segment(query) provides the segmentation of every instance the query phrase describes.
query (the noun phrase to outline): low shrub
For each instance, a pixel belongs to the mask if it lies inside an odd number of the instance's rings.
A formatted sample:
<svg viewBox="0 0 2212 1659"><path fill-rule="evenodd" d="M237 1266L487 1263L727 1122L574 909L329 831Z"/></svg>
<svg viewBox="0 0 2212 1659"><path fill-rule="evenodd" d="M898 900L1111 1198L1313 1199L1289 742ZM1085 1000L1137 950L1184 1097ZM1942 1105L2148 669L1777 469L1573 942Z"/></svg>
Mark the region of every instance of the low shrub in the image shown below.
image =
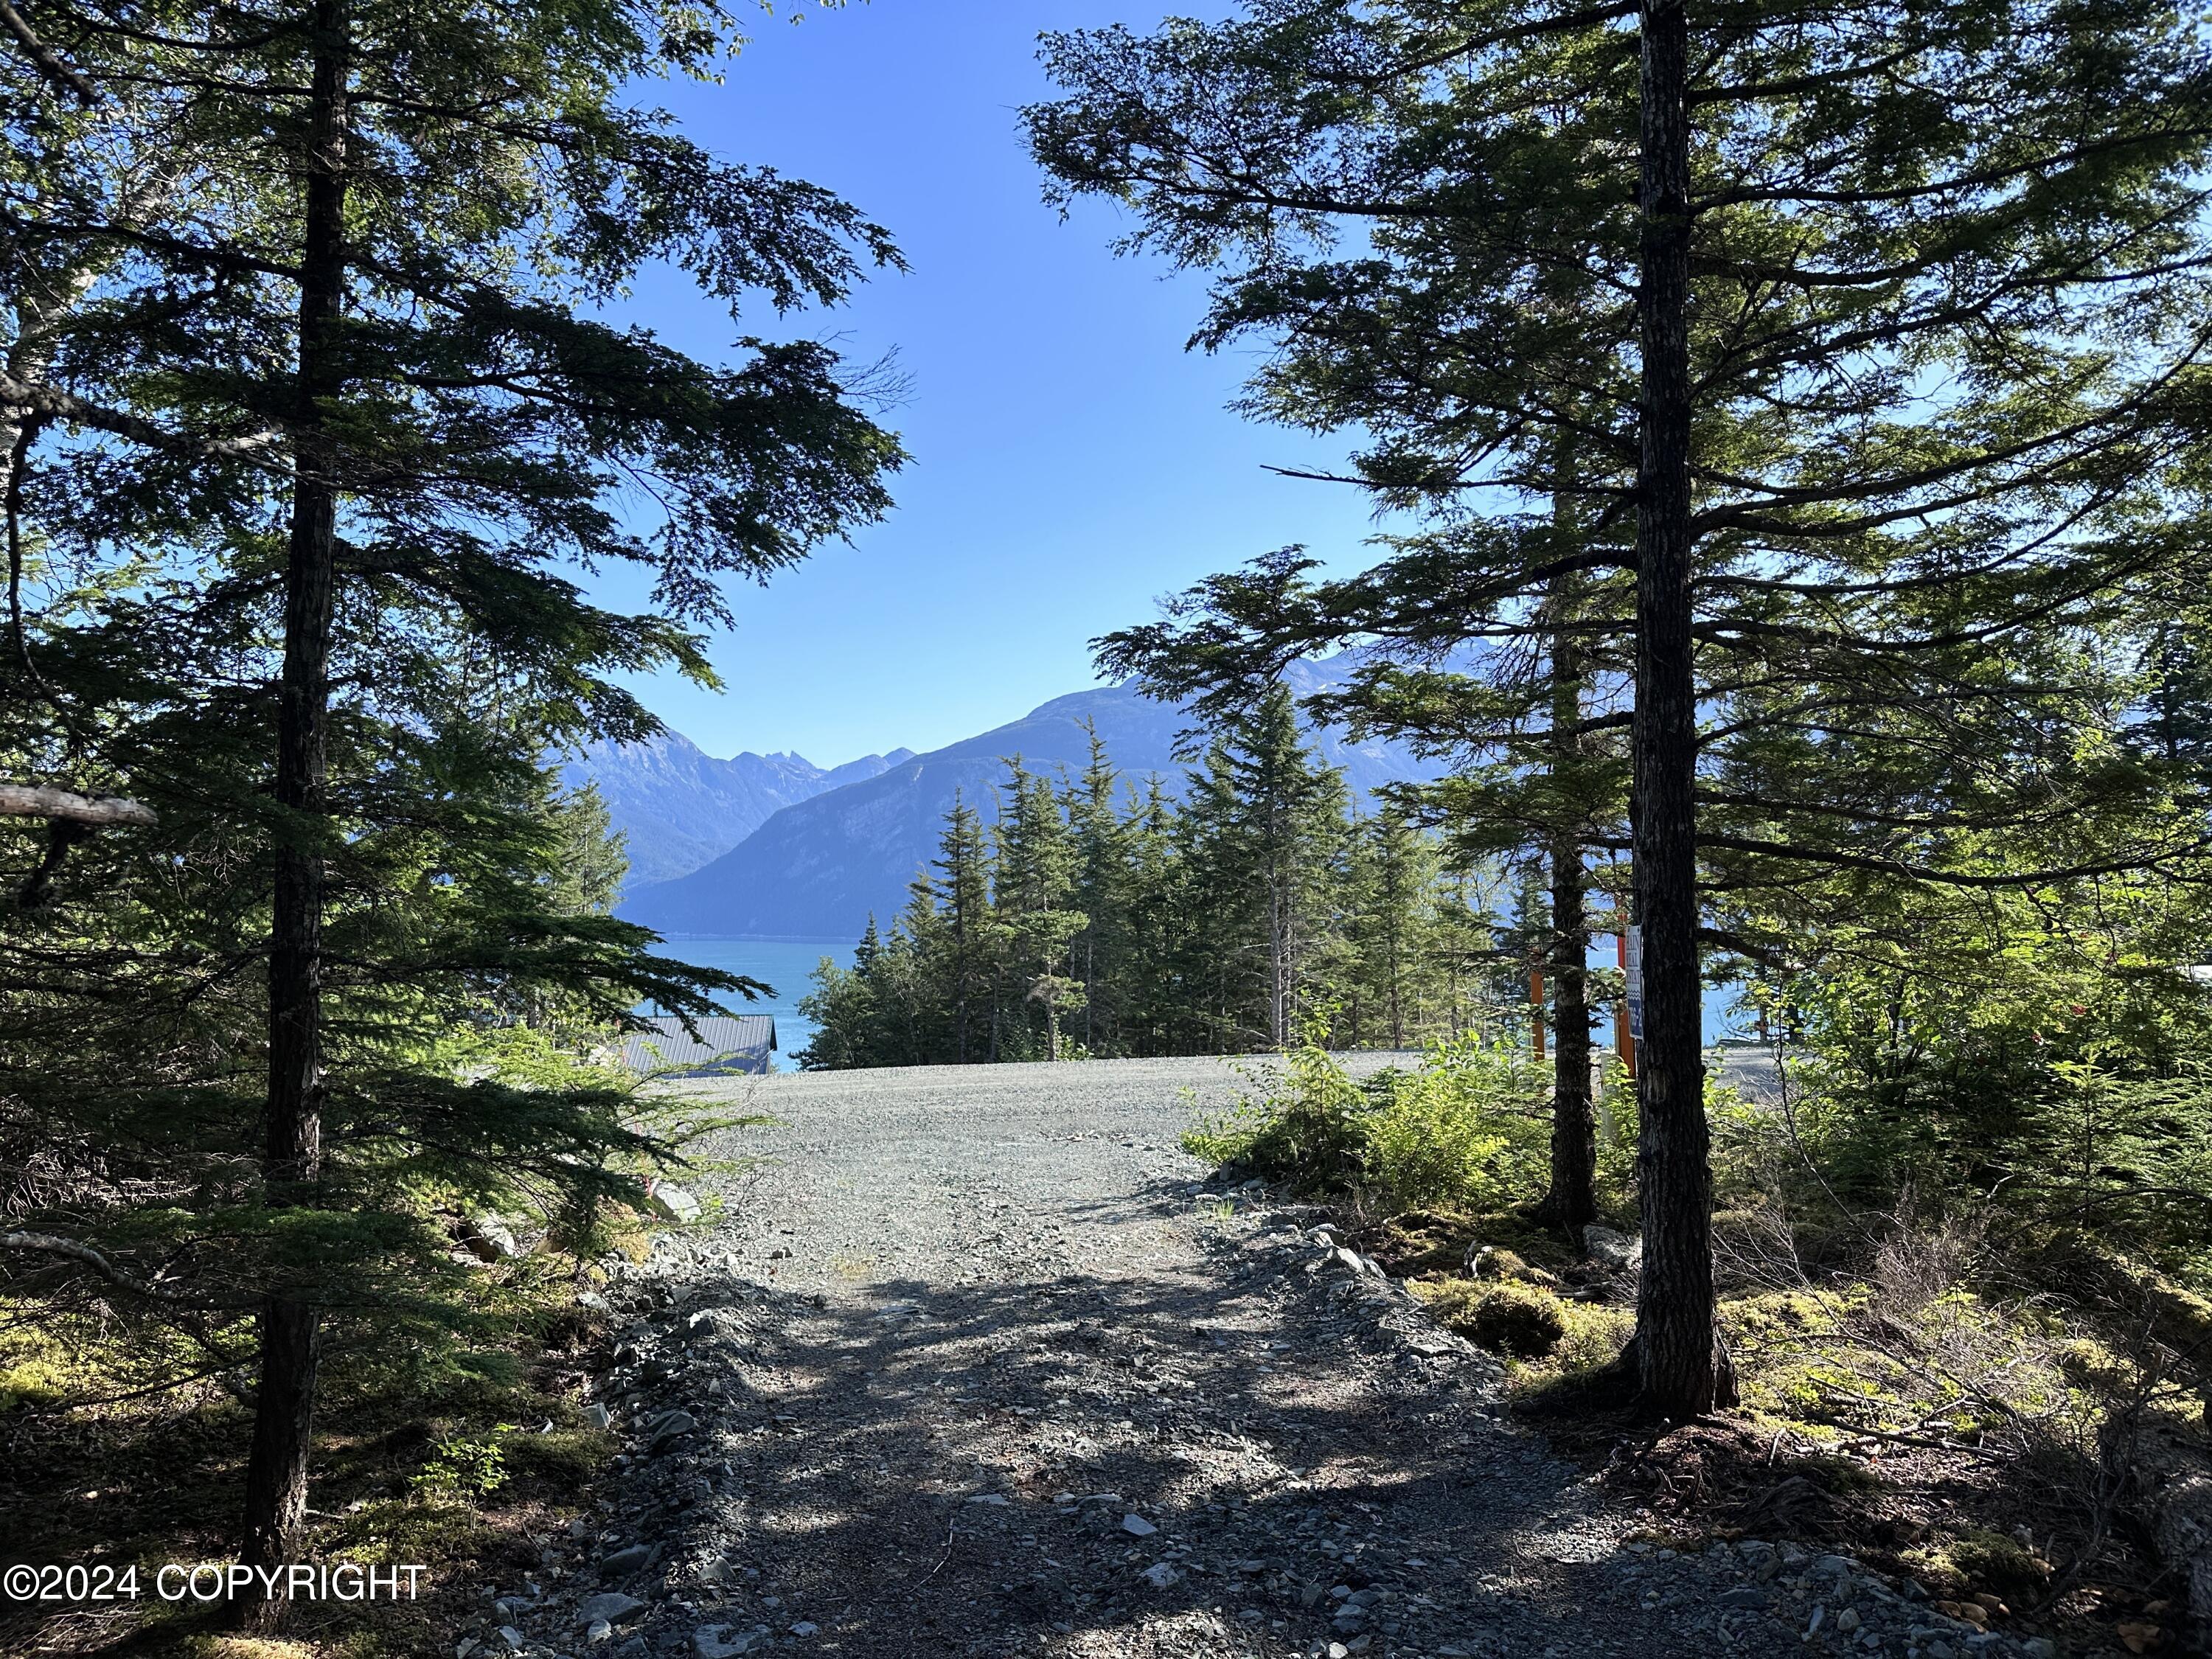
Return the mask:
<svg viewBox="0 0 2212 1659"><path fill-rule="evenodd" d="M1182 1139L1185 1151L1219 1165L1232 1165L1305 1192L1365 1187L1389 1210L1447 1206L1476 1211L1500 1208L1533 1198L1544 1183L1548 1139L1547 1078L1513 1046L1472 1036L1432 1045L1414 1071L1385 1071L1361 1084L1353 1082L1315 1032L1274 1066L1251 1073L1257 1086L1226 1114L1203 1121Z"/></svg>

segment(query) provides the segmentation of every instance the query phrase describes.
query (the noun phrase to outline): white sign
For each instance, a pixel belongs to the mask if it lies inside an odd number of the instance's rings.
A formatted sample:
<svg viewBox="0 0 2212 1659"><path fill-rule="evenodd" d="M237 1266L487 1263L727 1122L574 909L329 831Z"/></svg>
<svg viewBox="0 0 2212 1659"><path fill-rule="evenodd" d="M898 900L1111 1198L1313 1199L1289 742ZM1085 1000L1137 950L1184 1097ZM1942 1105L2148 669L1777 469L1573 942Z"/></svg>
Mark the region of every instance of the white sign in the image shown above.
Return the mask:
<svg viewBox="0 0 2212 1659"><path fill-rule="evenodd" d="M1625 971L1625 994L1630 1036L1640 1042L1644 1037L1643 1009L1643 981L1640 927L1632 925L1625 935L1624 968Z"/></svg>

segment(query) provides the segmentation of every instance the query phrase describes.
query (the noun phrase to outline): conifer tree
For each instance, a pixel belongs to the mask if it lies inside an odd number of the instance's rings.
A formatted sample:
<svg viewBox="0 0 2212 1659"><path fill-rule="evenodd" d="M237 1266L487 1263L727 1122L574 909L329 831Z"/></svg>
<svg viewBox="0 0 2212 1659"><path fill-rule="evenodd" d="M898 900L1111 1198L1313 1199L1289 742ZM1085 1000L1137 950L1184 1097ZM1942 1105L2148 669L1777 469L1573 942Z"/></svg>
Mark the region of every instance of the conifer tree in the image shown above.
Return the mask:
<svg viewBox="0 0 2212 1659"><path fill-rule="evenodd" d="M1437 855L1401 808L1389 806L1361 821L1353 840L1352 912L1347 921L1348 939L1358 963L1358 979L1370 1011L1364 1021L1357 1018L1347 1036L1352 1046L1360 1046L1370 1030L1392 1048L1406 1048L1423 1024L1419 1012L1425 982L1433 970L1431 908L1437 872Z"/></svg>
<svg viewBox="0 0 2212 1659"><path fill-rule="evenodd" d="M1020 1012L1022 1053L1034 1048L1026 1019L1032 1008L1045 1020L1043 1057L1060 1060L1060 1023L1063 1013L1083 1006L1083 988L1068 969L1071 945L1088 922L1084 913L1073 908L1077 883L1076 849L1061 801L1049 780L1027 772L1017 757L1012 762L997 826L993 901L1006 944L1009 1022Z"/></svg>
<svg viewBox="0 0 2212 1659"><path fill-rule="evenodd" d="M881 230L811 185L714 161L626 96L640 78L711 70L728 19L617 0L545 14L351 0L204 9L92 0L43 9L45 37L84 82L110 177L10 219L5 287L19 298L71 263L94 272L27 361L0 373L0 401L16 412L8 495L11 552L42 539L57 567L105 573L15 630L52 696L10 705L9 755L47 755L157 801L156 837L46 874L44 941L125 927L71 988L94 1000L137 979L161 1061L135 1086L174 1165L158 1191L251 1146L256 1171L241 1201L193 1218L200 1268L257 1299L259 1360L244 1553L259 1565L289 1559L300 1534L326 1315L362 1322L404 1303L431 1248L408 1182L438 1178L488 1196L521 1179L599 1202L621 1189L601 1155L644 1146L605 1091L541 1095L459 1082L430 1059L436 1035L466 1026L486 983L546 987L617 1022L641 1000L695 1012L743 982L654 961L641 931L562 906L541 793L544 757L592 736L641 737L653 723L612 677L665 664L708 678L688 624L727 616L721 581L764 576L883 510L897 445L855 407L833 355L814 343L743 344L732 367L699 362L594 313L648 261L673 261L720 301L830 302L891 250ZM224 871L225 894L165 939L125 902L161 898L162 860ZM653 573L657 614L625 617L590 605L561 568L628 562ZM246 1130L235 1074L197 1068L175 1031L221 1015L221 1053L248 1055L262 1074L257 1125ZM210 961L254 968L255 996L205 1000ZM87 1109L25 1081L21 1110L58 1127ZM642 480L659 515L613 511L615 491ZM189 1127L167 1107L182 1092L200 1103ZM17 133L49 118L18 102Z"/></svg>
<svg viewBox="0 0 2212 1659"><path fill-rule="evenodd" d="M1358 475L1387 501L1449 516L1377 581L1401 618L1459 617L1464 639L1540 637L1545 584L1577 570L1633 577L1616 649L1633 647L1635 912L1644 929L1647 994L1639 1093L1645 1254L1634 1362L1647 1408L1679 1418L1725 1400L1732 1383L1713 1334L1698 988L1704 891L1863 860L1881 868L1889 811L1869 766L1816 797L1799 776L1745 766L1724 793L1699 779L1700 708L1743 691L1747 724L1843 725L1874 704L1900 769L1994 690L2062 718L2063 697L2006 667L2021 641L2079 625L2185 547L2161 471L2202 438L2193 398L2207 241L2193 197L2211 129L2212 76L2185 21L2154 4L1996 0L1905 13L1859 3L1692 15L1681 0L1586 9L1260 0L1232 23L1053 37L1047 58L1070 95L1030 113L1036 151L1066 188L1119 196L1141 214L1138 239L1221 275L1204 340L1257 330L1282 343L1254 387L1258 411L1375 434ZM2098 806L2107 854L2144 866L2194 854L2199 836L2137 783L2094 761L2072 769L2063 787ZM2048 776L2011 792L1984 778L1955 822L2039 821ZM1536 514L1476 518L1479 489L1578 507L1571 538ZM1895 872L1906 881L1980 881L1939 856ZM1269 652L1311 649L1312 633L1261 620ZM2002 877L2027 885L2077 865L2071 857Z"/></svg>
<svg viewBox="0 0 2212 1659"><path fill-rule="evenodd" d="M1127 1004L1124 982L1131 945L1133 837L1137 834L1135 814L1124 812L1121 805L1121 781L1093 724L1085 723L1090 751L1083 773L1071 783L1066 808L1073 833L1076 877L1071 902L1086 918L1073 945L1073 967L1083 987L1082 1019L1084 1048L1095 1055L1124 1053L1121 1015Z"/></svg>
<svg viewBox="0 0 2212 1659"><path fill-rule="evenodd" d="M940 842L937 890L943 902L941 977L951 1027L949 1059L957 1064L981 1059L989 1050L995 1014L992 1001L999 929L992 905L988 848L979 815L957 797Z"/></svg>

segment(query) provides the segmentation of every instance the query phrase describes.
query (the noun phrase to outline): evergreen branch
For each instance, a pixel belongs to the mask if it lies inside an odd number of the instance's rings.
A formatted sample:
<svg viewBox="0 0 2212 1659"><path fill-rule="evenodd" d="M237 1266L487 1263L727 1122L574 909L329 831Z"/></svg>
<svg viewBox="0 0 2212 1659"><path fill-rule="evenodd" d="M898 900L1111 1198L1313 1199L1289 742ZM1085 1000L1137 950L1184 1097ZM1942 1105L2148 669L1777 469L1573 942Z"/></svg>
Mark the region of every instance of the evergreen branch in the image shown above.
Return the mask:
<svg viewBox="0 0 2212 1659"><path fill-rule="evenodd" d="M2172 131L2155 129L2120 133L2100 140L2033 156L2018 162L1936 178L1913 184L1861 190L1822 190L1796 183L1769 188L1742 186L1692 197L1691 211L1699 214L1717 207L1769 204L1799 205L1863 206L1916 201L1929 198L1954 198L1967 192L2017 184L2025 179L2042 181L2063 169L2154 143L2162 147L2200 145L2212 137L2212 128L2186 127Z"/></svg>
<svg viewBox="0 0 2212 1659"><path fill-rule="evenodd" d="M252 460L281 439L281 434L270 429L234 438L196 438L172 432L145 418L0 371L0 404L12 404L45 416L124 437L153 449L196 459ZM289 471L271 463L254 461L257 465L271 471Z"/></svg>
<svg viewBox="0 0 2212 1659"><path fill-rule="evenodd" d="M2199 836L2187 843L2161 849L2148 849L2124 859L2013 873L1984 874L1945 872L1896 860L1757 839L1699 832L1695 840L1700 848L1865 870L1928 884L1978 890L2003 890L2041 886L2096 876L2134 872L2158 867L2164 860L2212 848L2212 836Z"/></svg>

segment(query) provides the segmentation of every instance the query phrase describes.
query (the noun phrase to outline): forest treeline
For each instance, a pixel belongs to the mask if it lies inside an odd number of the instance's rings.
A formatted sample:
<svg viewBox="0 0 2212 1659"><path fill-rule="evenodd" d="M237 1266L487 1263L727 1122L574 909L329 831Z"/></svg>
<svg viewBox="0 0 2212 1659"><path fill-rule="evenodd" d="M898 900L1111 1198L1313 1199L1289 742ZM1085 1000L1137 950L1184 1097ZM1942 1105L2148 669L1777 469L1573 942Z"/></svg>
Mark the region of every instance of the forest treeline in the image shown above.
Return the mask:
<svg viewBox="0 0 2212 1659"><path fill-rule="evenodd" d="M1094 733L1090 763L1079 775L1048 778L1012 761L991 823L966 802L949 811L936 860L915 880L908 905L882 931L872 920L849 969L825 958L801 1010L820 1027L799 1061L812 1068L1249 1052L1280 1048L1317 1024L1344 1046L1407 1048L1492 1023L1510 1000L1525 1013L1527 963L1494 917L1500 872L1449 858L1436 836L1389 805L1358 813L1340 773L1319 761L1304 738L1291 695L1279 686L1209 742L1177 791L1120 774Z"/></svg>

